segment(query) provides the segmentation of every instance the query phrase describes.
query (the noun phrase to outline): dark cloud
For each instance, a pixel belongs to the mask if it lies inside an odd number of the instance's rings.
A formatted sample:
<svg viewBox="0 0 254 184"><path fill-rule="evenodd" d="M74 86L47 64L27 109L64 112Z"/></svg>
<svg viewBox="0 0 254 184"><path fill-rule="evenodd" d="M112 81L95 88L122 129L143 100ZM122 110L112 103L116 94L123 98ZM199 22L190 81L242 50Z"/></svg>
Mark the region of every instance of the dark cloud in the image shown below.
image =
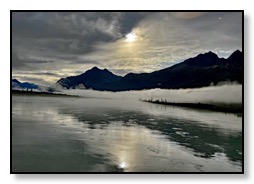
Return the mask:
<svg viewBox="0 0 254 184"><path fill-rule="evenodd" d="M47 61L48 60L29 60L31 61L27 61L27 63L33 63L42 64L55 62L51 60Z"/></svg>
<svg viewBox="0 0 254 184"><path fill-rule="evenodd" d="M93 50L93 43L102 42L111 42L115 41L131 30L135 26L137 22L145 16L145 14L128 12L124 13L96 12L98 13L90 12L83 13L55 12L29 12L25 13L21 12L14 12L12 20L12 25L13 45L19 44L21 48L22 46L29 47L32 49L36 47L40 48L41 50L48 51L53 50L60 53L65 52L75 54L85 53Z"/></svg>
<svg viewBox="0 0 254 184"><path fill-rule="evenodd" d="M221 56L226 57L236 49L241 49L242 41L242 14L235 12L129 12L14 12L12 15L12 64L13 74L20 74L17 76L25 78L26 72L30 80L37 75L44 79L38 82L48 81L55 81L57 77L73 75L79 73L76 71L84 71L95 66L102 68L107 68L118 74L123 75L129 72L148 72L167 67L172 65L185 59L210 50L215 52ZM125 35L133 31L138 37L138 42L130 44L125 42ZM24 73L17 73L24 70ZM34 71L33 75L30 71Z"/></svg>
<svg viewBox="0 0 254 184"><path fill-rule="evenodd" d="M27 64L27 60L20 58L20 57L17 52L16 53L14 49L12 49L12 60L11 58L12 65L12 69L16 69L20 70L25 69L23 70L31 69L31 67Z"/></svg>
<svg viewBox="0 0 254 184"><path fill-rule="evenodd" d="M39 75L43 75L50 76L63 77L60 75L55 73L45 72L35 72L32 74Z"/></svg>
<svg viewBox="0 0 254 184"><path fill-rule="evenodd" d="M14 70L19 69L40 70L40 68L45 69L65 67L69 64L92 64L97 66L98 62L94 60L89 60L80 58L81 55L95 51L95 45L99 43L107 43L114 42L120 38L122 38L126 33L131 31L138 21L145 17L145 13L139 13L127 12L123 13L115 12L82 12L78 13L74 12L14 12L12 16L12 66ZM58 62L50 67L48 65L55 61Z"/></svg>
<svg viewBox="0 0 254 184"><path fill-rule="evenodd" d="M122 15L119 21L121 21L121 33L124 35L132 31L132 29L136 26L139 21L152 14L154 13L144 12L127 12L123 14Z"/></svg>

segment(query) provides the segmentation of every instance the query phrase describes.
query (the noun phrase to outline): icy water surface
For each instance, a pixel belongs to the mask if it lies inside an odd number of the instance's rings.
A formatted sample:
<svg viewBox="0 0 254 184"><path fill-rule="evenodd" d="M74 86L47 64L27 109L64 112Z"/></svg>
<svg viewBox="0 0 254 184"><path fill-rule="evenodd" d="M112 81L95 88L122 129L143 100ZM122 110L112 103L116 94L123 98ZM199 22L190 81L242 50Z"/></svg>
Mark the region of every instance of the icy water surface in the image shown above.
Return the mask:
<svg viewBox="0 0 254 184"><path fill-rule="evenodd" d="M17 172L221 172L238 172L242 170L242 118L232 114L203 111L145 103L137 100L84 98L38 97L12 96L12 171Z"/></svg>

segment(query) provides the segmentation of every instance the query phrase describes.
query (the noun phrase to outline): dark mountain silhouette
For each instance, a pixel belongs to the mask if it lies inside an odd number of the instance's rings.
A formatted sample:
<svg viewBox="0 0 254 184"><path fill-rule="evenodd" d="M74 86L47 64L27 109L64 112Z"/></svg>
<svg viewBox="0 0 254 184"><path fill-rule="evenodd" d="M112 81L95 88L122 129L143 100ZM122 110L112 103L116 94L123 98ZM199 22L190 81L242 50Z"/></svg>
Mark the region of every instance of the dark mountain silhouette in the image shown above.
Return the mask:
<svg viewBox="0 0 254 184"><path fill-rule="evenodd" d="M12 79L12 88L16 88L29 89L37 89L40 87L37 85L32 83L26 82L21 83L23 82L21 82L16 79Z"/></svg>
<svg viewBox="0 0 254 184"><path fill-rule="evenodd" d="M218 57L215 53L211 52L200 54L193 58L188 59L171 67L150 73L142 73L138 74L130 73L122 77L117 76L105 69L101 70L96 67L78 76L69 77L60 79L57 83L67 88L71 88L76 86L81 83L87 87L97 90L119 91L148 89L157 88L169 89L188 88L202 87L211 85L211 83L216 84L222 81L236 81L242 84L243 82L243 68L244 70L243 53L238 50L226 59Z"/></svg>
<svg viewBox="0 0 254 184"><path fill-rule="evenodd" d="M98 89L102 86L114 81L118 80L122 77L115 75L106 69L102 70L96 67L95 67L90 70L89 70L82 74L77 76L73 76L65 78L60 79L57 83L64 87L68 89L70 88L74 88L79 85L82 84L87 88Z"/></svg>
<svg viewBox="0 0 254 184"><path fill-rule="evenodd" d="M16 79L12 79L12 83L20 84L22 82L20 82Z"/></svg>

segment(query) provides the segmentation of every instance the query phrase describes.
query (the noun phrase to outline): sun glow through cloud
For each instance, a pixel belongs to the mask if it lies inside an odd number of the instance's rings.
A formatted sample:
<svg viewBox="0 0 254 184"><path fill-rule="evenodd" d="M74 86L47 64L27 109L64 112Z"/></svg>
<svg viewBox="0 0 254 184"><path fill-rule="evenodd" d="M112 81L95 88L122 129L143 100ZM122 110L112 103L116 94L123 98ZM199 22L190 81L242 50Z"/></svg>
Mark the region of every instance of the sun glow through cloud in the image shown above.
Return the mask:
<svg viewBox="0 0 254 184"><path fill-rule="evenodd" d="M43 85L48 85L56 83L60 78L80 74L96 66L100 68L105 68L113 72L114 74L123 76L131 72L136 73L152 72L166 68L202 53L211 51L215 53L220 57L226 58L235 50L241 50L242 42L242 14L238 12L141 12L105 12L69 13L57 12L51 13L43 12L34 12L24 13L17 12L13 13L12 76L24 82L39 83ZM225 35L221 37L217 35Z"/></svg>
<svg viewBox="0 0 254 184"><path fill-rule="evenodd" d="M128 33L125 37L127 42L133 42L137 40L137 35L135 33L131 32L132 33Z"/></svg>

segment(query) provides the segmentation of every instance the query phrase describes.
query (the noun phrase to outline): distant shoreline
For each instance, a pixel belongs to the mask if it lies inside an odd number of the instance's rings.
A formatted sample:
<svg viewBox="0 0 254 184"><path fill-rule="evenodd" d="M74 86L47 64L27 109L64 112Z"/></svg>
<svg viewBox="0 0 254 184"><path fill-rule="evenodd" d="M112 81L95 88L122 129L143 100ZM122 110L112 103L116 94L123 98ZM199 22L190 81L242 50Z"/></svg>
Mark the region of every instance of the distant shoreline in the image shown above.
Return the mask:
<svg viewBox="0 0 254 184"><path fill-rule="evenodd" d="M198 103L186 103L168 102L156 100L152 101L153 100L142 100L142 101L155 104L166 105L182 107L190 108L195 109L200 109L212 111L230 113L234 113L240 116L242 116L243 111L242 106L242 104L234 104L216 103L212 104Z"/></svg>
<svg viewBox="0 0 254 184"><path fill-rule="evenodd" d="M47 92L43 92L29 91L28 91L12 90L11 93L12 91L12 95L17 95L32 96L41 96L56 97L80 97L76 95L74 95L60 94Z"/></svg>

